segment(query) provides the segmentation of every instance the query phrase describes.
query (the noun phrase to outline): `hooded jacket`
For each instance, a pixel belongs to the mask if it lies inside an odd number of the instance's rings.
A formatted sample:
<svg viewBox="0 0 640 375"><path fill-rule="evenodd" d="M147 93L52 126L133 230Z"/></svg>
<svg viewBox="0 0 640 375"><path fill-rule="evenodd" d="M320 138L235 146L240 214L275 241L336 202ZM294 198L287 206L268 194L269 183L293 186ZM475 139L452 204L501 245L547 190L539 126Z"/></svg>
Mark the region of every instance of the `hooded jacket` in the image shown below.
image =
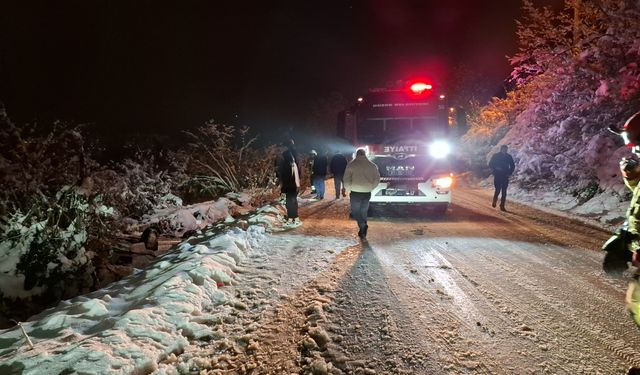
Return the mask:
<svg viewBox="0 0 640 375"><path fill-rule="evenodd" d="M380 183L380 175L377 166L373 163L364 155L357 155L355 159L348 164L345 170L343 182L346 190L353 192L368 193L372 191Z"/></svg>

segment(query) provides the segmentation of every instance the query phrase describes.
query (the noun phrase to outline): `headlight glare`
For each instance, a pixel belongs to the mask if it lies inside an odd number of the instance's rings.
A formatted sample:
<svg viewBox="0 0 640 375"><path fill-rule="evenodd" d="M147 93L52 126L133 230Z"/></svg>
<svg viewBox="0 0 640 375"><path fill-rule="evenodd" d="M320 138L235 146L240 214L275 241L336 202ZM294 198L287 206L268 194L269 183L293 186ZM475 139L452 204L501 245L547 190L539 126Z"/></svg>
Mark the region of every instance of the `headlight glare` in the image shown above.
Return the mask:
<svg viewBox="0 0 640 375"><path fill-rule="evenodd" d="M450 146L447 142L443 141L435 141L429 145L429 152L432 157L439 159L447 157L451 151Z"/></svg>
<svg viewBox="0 0 640 375"><path fill-rule="evenodd" d="M453 178L449 176L445 176L447 177L442 177L434 179L433 181L433 185L438 188L445 189L449 188L451 187L453 182Z"/></svg>

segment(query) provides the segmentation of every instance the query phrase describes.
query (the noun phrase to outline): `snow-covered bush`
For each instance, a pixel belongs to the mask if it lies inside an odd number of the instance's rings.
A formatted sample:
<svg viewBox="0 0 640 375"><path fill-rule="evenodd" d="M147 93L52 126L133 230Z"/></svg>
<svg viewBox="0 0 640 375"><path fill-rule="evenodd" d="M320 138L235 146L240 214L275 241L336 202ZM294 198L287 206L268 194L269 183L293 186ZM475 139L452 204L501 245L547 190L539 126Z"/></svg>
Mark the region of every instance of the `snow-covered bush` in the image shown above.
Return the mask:
<svg viewBox="0 0 640 375"><path fill-rule="evenodd" d="M133 157L112 164L111 168L97 171L92 174L95 185L95 190L104 196L105 203L115 208L118 214L127 217L139 218L156 208L160 208L167 205L165 197L172 193L172 189L175 180L180 178L180 174L174 169L170 170L159 167L158 157L147 150L142 150L135 153Z"/></svg>
<svg viewBox="0 0 640 375"><path fill-rule="evenodd" d="M25 209L25 206L33 196L43 193L51 193L61 186L77 184L86 175L88 170L95 164L88 156L85 150L84 140L79 127L60 122L56 122L50 126L25 125L20 127L15 126L5 114L0 119L0 187L0 214L5 214L16 209Z"/></svg>
<svg viewBox="0 0 640 375"><path fill-rule="evenodd" d="M253 191L256 197L274 196L276 187L275 162L277 154L276 146L257 147L255 138L249 136L249 129L217 124L211 121L193 132L186 132L191 141L188 149L183 150L181 154L186 166L185 174L189 176L180 186L180 190L188 202L204 198L216 198L230 192Z"/></svg>
<svg viewBox="0 0 640 375"><path fill-rule="evenodd" d="M86 246L91 240L95 240L106 233L113 210L102 204L99 197L90 200L71 187L67 186L58 191L54 196L41 196L34 200L28 212L17 211L7 217L2 218L3 223L0 227L0 297L5 298L28 297L46 292L55 299L67 296L92 285L91 274L93 270L91 259L94 253L87 250Z"/></svg>
<svg viewBox="0 0 640 375"><path fill-rule="evenodd" d="M195 175L197 176L189 177L178 186L178 190L185 200L192 203L214 199L222 194L225 190L219 177L211 176Z"/></svg>

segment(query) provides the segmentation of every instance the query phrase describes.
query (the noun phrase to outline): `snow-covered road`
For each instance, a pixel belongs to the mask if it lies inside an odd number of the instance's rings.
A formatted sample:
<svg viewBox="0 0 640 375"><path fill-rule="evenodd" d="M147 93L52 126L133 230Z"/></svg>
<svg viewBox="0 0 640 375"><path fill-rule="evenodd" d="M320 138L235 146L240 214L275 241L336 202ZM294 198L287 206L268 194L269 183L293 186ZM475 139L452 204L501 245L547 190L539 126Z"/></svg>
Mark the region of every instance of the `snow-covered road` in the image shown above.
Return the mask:
<svg viewBox="0 0 640 375"><path fill-rule="evenodd" d="M278 310L295 326L289 328L301 355L303 369L320 373L337 367L344 373L393 374L621 374L631 365L639 365L640 334L624 311L623 302L626 283L623 279L610 279L601 275L600 266L602 255L598 250L609 233L582 223L515 204L509 204L509 213L490 208L487 191L463 189L456 192L453 205L445 218L407 218L404 210L386 211L383 216L371 218L368 242L351 248L341 254L328 269L308 285L309 291L298 293L294 299L282 303ZM348 201L327 201L313 204L303 210L305 225L296 231L307 235L355 238L355 223L348 219ZM309 333L322 342L319 348L300 346ZM321 301L317 309L321 319L309 319L309 308ZM277 370L267 370L270 366L267 360L259 373L282 373ZM277 354L268 350L269 357L285 363ZM278 348L286 348L286 342L278 342ZM294 366L286 369L294 373L299 370Z"/></svg>
<svg viewBox="0 0 640 375"><path fill-rule="evenodd" d="M619 374L639 362L640 334L622 308L626 280L606 278L600 272L601 253L597 251L609 233L581 223L510 202L507 213L491 208L487 191L461 188L455 192L454 203L445 217L413 216L402 210L391 210L370 219L369 240L363 244L356 238L356 224L348 218L348 200L304 202L300 213L305 225L289 231L269 233L256 229L245 232L237 228L221 238L206 234L183 245L144 271L105 290L65 302L24 325L34 336L34 350L26 348L17 329L0 332L0 370L12 374L68 373L253 374ZM142 275L162 275L168 281L144 279ZM180 303L172 303L172 296L180 296Z"/></svg>

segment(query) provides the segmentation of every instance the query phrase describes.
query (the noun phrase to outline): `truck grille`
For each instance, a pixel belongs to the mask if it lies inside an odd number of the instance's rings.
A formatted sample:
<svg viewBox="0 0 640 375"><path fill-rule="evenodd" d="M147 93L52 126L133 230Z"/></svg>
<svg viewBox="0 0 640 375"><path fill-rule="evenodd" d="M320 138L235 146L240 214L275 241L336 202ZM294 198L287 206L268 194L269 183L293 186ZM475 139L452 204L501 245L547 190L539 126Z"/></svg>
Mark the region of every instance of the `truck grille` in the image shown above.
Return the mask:
<svg viewBox="0 0 640 375"><path fill-rule="evenodd" d="M424 180L429 177L442 171L448 171L447 164L445 161L436 160L432 159L425 155L412 155L403 160L399 160L392 155L376 155L372 160L378 167L382 180L389 179L403 180L412 179L419 179Z"/></svg>
<svg viewBox="0 0 640 375"><path fill-rule="evenodd" d="M414 165L387 165L385 168L385 176L394 177L413 177L416 169Z"/></svg>

